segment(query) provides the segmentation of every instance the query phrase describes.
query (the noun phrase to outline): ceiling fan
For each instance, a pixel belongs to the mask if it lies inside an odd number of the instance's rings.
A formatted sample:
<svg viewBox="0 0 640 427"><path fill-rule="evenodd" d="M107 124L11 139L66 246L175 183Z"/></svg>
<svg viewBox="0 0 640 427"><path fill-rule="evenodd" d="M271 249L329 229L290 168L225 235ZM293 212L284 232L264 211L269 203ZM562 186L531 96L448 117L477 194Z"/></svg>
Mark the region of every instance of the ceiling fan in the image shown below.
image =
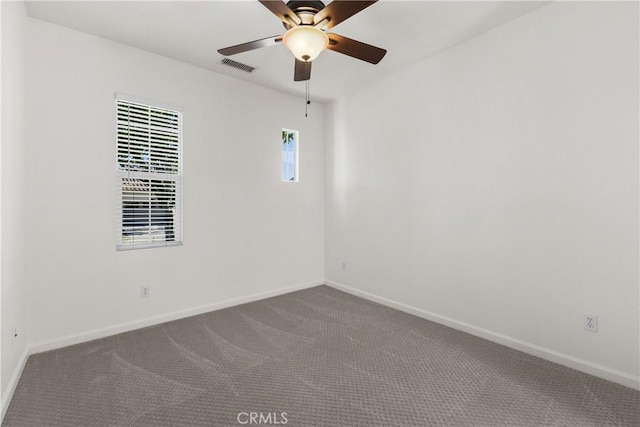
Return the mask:
<svg viewBox="0 0 640 427"><path fill-rule="evenodd" d="M333 33L324 32L337 25L376 2L378 0L368 1L358 0L354 1L340 0L334 0L326 6L322 1L312 0L291 0L286 4L280 0L258 0L262 4L282 21L287 31L282 35L277 35L217 50L221 55L228 56L264 47L272 46L281 42L292 51L295 57L294 81L304 81L310 79L311 71L311 63L323 50L328 49L374 64L379 63L387 51L383 49Z"/></svg>

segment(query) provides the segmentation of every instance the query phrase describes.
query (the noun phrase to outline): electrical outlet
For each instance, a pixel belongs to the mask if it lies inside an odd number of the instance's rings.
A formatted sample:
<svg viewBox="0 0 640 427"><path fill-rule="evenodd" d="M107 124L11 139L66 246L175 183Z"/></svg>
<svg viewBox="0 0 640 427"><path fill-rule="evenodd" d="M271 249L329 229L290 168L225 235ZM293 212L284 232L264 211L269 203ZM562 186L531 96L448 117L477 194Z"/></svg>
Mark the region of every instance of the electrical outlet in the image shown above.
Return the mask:
<svg viewBox="0 0 640 427"><path fill-rule="evenodd" d="M593 332L597 332L598 330L598 317L595 315L589 314L585 314L584 317L583 321L584 319L583 325L584 329Z"/></svg>
<svg viewBox="0 0 640 427"><path fill-rule="evenodd" d="M346 271L347 269L347 264L344 260L341 264L342 271Z"/></svg>
<svg viewBox="0 0 640 427"><path fill-rule="evenodd" d="M150 287L148 286L141 286L140 291L140 298L146 298L150 297Z"/></svg>

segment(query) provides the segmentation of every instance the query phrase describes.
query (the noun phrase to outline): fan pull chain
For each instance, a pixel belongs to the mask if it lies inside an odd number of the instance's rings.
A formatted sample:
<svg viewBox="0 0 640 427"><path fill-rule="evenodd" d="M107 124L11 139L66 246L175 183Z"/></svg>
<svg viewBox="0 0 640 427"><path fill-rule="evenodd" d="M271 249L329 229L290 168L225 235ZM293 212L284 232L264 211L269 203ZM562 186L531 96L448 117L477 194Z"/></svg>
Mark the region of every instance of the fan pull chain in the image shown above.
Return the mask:
<svg viewBox="0 0 640 427"><path fill-rule="evenodd" d="M309 98L309 84L310 86L309 80L306 80L305 89L305 95L306 99L305 106L305 117L308 117L308 107L311 102Z"/></svg>

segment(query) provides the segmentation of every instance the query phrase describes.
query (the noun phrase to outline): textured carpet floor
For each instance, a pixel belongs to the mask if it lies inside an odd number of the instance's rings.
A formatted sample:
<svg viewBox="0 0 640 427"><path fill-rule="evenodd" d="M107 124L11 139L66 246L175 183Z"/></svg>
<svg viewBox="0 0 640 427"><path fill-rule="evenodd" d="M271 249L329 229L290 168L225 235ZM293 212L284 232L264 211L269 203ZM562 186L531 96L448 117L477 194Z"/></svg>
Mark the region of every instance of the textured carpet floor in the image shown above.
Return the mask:
<svg viewBox="0 0 640 427"><path fill-rule="evenodd" d="M253 420L297 426L579 426L640 425L640 393L410 315L363 300L326 286L322 286L36 355L30 356L4 421L3 426L182 425L212 426L251 425L251 412L260 413Z"/></svg>

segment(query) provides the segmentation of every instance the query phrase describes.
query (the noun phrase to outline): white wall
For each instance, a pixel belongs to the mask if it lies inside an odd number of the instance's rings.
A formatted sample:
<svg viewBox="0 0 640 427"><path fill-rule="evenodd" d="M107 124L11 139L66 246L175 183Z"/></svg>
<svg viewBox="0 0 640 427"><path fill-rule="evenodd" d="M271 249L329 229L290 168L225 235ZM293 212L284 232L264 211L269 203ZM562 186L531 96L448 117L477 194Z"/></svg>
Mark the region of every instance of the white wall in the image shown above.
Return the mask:
<svg viewBox="0 0 640 427"><path fill-rule="evenodd" d="M582 369L591 365L628 384L637 381L639 365L638 194L638 75L638 3L562 2L551 4L391 76L333 104L327 110L326 195L326 279L411 307L422 313L489 336L500 337L517 347L542 350L547 355L575 361ZM582 314L598 314L600 331L596 334L582 329Z"/></svg>
<svg viewBox="0 0 640 427"><path fill-rule="evenodd" d="M323 106L317 104L305 120L303 100L116 43L30 18L28 23L27 102L27 207L28 279L33 292L30 300L32 341L36 349L43 343L178 311L323 280L324 192L323 158L324 124ZM184 107L184 246L177 247L115 252L115 114L114 91ZM300 183L280 182L280 140L282 126L300 130ZM139 299L139 286L150 285L152 297Z"/></svg>
<svg viewBox="0 0 640 427"><path fill-rule="evenodd" d="M2 28L1 36L2 40L2 125L0 153L1 161L1 222L0 257L1 332L0 336L1 346L0 395L4 405L11 394L10 382L19 370L22 357L25 351L27 341L26 318L27 290L25 282L24 207L25 175L25 91L26 9L23 2L1 2ZM14 338L14 328L17 328L18 336Z"/></svg>

